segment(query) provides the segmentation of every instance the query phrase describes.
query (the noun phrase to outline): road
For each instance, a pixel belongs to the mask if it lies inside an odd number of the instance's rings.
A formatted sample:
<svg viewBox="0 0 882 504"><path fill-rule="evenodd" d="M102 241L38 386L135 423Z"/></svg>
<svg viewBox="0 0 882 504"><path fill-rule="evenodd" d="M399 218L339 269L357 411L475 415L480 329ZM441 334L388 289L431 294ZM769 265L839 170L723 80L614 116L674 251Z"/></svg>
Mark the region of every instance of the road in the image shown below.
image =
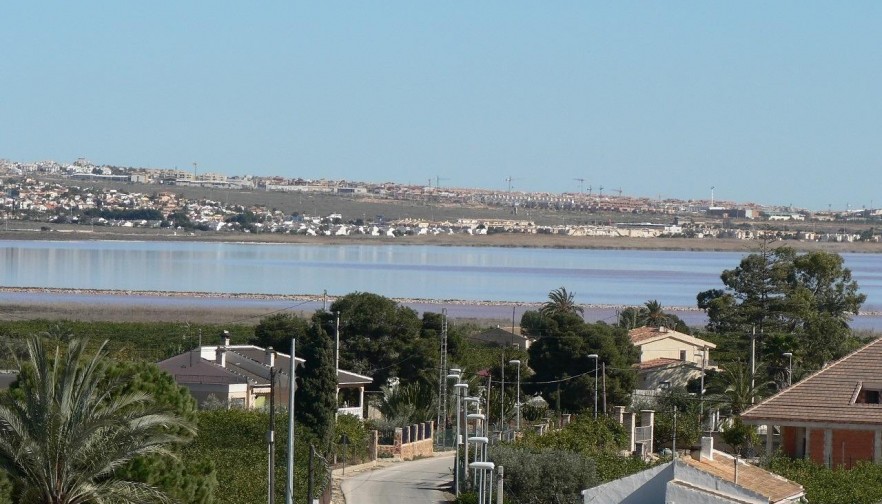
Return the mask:
<svg viewBox="0 0 882 504"><path fill-rule="evenodd" d="M365 472L346 479L342 483L342 488L347 504L398 504L403 503L426 504L440 504L447 503L450 496L448 492L452 481L452 468L454 460L453 456L440 456L416 461L399 463L383 469Z"/></svg>

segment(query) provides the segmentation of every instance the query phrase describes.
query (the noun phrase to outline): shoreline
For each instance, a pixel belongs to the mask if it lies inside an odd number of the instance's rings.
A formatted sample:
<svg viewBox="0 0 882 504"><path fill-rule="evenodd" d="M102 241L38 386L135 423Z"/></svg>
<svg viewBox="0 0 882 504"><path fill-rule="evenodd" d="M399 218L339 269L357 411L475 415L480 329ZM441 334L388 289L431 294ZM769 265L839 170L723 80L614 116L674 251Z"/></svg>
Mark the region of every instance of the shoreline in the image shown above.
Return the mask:
<svg viewBox="0 0 882 504"><path fill-rule="evenodd" d="M203 293L44 288L17 288L1 287L0 292L0 321L45 321L50 323L59 321L141 323L160 322L178 324L234 325L255 326L267 317L281 313L307 317L338 297L305 294L289 295L278 295ZM413 309L421 318L426 312L440 313L445 309L452 324L464 324L482 327L507 327L515 325L526 310L538 310L543 302L524 302L411 299L389 298L401 305ZM584 320L589 323L600 322L616 324L620 310L629 307L624 305L584 304ZM703 327L707 322L706 314L695 306L682 307L665 307L666 312L677 316L691 327ZM861 311L849 325L856 330L882 331L882 311Z"/></svg>
<svg viewBox="0 0 882 504"><path fill-rule="evenodd" d="M200 300L205 299L259 301L289 301L331 304L341 296L317 294L271 294L249 293L226 293L191 291L120 290L104 289L56 288L30 287L0 287L0 293L21 294L48 294L66 296L101 297L105 296L122 298L127 297L182 299ZM406 305L444 305L510 307L537 309L545 302L527 302L423 298L389 298L398 303ZM580 304L583 308L591 310L612 310L628 308L630 305L602 304ZM672 307L667 310L682 312L701 312L697 307Z"/></svg>
<svg viewBox="0 0 882 504"><path fill-rule="evenodd" d="M418 245L470 247L532 248L620 250L688 251L715 252L742 252L746 254L759 251L762 246L762 241L712 238L641 238L619 237L583 237L560 235L502 233L487 235L469 235L465 234L447 235L388 237L359 235L355 236L312 236L267 233L263 234L238 234L207 232L172 234L158 230L129 228L125 231L116 228L82 229L71 225L65 226L53 225L51 232L38 229L0 230L0 240L17 241L134 241L202 242L255 244L342 245L375 245L379 246L398 245L407 246ZM809 242L789 240L769 241L770 248L789 246L801 252L820 251L840 253L882 253L882 243L856 242Z"/></svg>

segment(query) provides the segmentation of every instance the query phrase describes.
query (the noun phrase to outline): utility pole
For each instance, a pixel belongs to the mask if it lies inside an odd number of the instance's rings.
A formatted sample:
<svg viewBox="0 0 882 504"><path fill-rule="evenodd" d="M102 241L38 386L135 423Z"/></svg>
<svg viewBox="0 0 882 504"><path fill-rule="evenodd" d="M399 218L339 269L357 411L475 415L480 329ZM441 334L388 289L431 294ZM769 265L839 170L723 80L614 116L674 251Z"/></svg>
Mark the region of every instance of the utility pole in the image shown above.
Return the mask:
<svg viewBox="0 0 882 504"><path fill-rule="evenodd" d="M756 367L755 354L756 356L756 332L754 327L751 334L751 388L750 392L751 396L751 404L755 403L754 402L755 377Z"/></svg>
<svg viewBox="0 0 882 504"><path fill-rule="evenodd" d="M447 366L447 327L446 308L442 308L441 315L442 319L440 351L439 368L439 400L436 426L436 430L439 435L437 445L446 446L447 414L448 405L447 402L447 377L448 373Z"/></svg>
<svg viewBox="0 0 882 504"><path fill-rule="evenodd" d="M275 423L275 368L270 366L270 398L269 425L267 434L268 456L268 504L274 504L275 500L275 447L274 443Z"/></svg>
<svg viewBox="0 0 882 504"><path fill-rule="evenodd" d="M335 330L335 371L339 371L340 343L340 312L335 312L336 317ZM293 353L292 356L293 359Z"/></svg>
<svg viewBox="0 0 882 504"><path fill-rule="evenodd" d="M314 466L315 448L311 443L310 448L309 462L308 485L307 493L308 495L308 504L313 504L314 486Z"/></svg>
<svg viewBox="0 0 882 504"><path fill-rule="evenodd" d="M500 399L500 432L504 432L505 430L504 399L505 401L505 370L506 362L503 348L501 358L501 376ZM489 400L489 394L488 397Z"/></svg>
<svg viewBox="0 0 882 504"><path fill-rule="evenodd" d="M296 349L296 338L292 338L291 345L289 377L290 377L289 388L288 411L289 415L288 422L287 459L286 504L293 504L294 488L294 434L296 370L295 347Z"/></svg>
<svg viewBox="0 0 882 504"><path fill-rule="evenodd" d="M605 365L605 362L602 363L602 375L603 397L603 405L604 415L608 414L607 413L607 393L606 382Z"/></svg>

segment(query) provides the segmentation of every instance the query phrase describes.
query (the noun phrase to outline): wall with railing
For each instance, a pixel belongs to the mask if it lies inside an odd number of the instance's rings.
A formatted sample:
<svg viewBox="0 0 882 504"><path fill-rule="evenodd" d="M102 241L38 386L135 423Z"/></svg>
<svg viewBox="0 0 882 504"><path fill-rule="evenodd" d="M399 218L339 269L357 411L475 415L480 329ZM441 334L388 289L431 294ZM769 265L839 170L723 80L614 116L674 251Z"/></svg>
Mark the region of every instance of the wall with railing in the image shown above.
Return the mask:
<svg viewBox="0 0 882 504"><path fill-rule="evenodd" d="M378 457L390 457L405 460L412 460L416 458L431 456L434 452L434 421L424 422L425 423L414 424L401 428L396 428L392 435L391 444L377 444L376 451ZM388 438L380 442L390 443Z"/></svg>

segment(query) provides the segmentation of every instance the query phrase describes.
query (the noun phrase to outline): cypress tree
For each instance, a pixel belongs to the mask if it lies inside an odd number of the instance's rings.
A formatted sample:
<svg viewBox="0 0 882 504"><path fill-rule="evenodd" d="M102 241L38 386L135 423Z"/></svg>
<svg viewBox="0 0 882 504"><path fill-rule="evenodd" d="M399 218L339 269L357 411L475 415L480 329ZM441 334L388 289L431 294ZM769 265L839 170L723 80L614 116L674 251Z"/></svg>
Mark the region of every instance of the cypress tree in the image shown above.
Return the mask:
<svg viewBox="0 0 882 504"><path fill-rule="evenodd" d="M337 384L337 376L334 359L334 349L332 340L322 328L318 318L313 319L303 343L301 356L305 359L304 365L298 369L297 384L298 388L295 397L295 415L298 422L312 432L316 437L318 446L327 447L331 443L337 408L336 392Z"/></svg>

